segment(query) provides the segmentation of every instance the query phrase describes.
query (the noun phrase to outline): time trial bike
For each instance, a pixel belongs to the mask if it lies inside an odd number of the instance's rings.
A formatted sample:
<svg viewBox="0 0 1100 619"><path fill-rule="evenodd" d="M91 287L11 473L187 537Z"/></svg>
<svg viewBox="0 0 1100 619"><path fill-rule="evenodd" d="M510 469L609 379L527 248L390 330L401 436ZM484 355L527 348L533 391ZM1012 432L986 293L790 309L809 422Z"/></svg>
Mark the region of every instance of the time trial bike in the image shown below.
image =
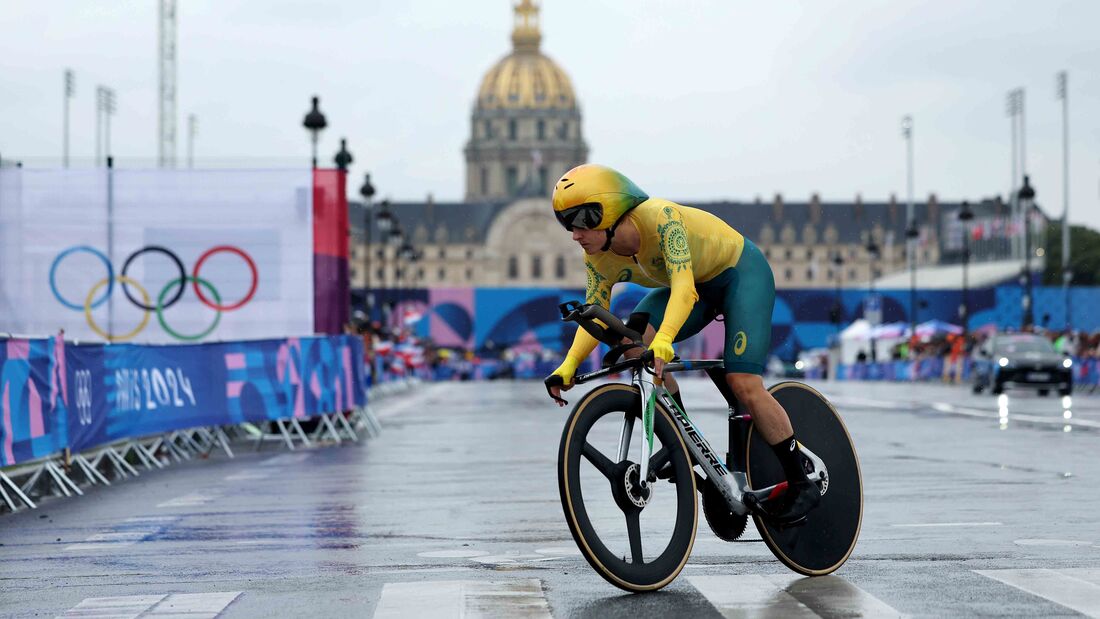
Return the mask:
<svg viewBox="0 0 1100 619"><path fill-rule="evenodd" d="M560 305L563 321L575 322L610 348L599 370L576 376L575 385L626 372L631 384L604 383L587 392L574 407L565 424L559 449L558 476L560 497L568 527L583 556L600 575L615 586L631 592L656 591L673 581L687 563L697 533L699 491L706 521L717 537L732 542L743 534L750 514L765 544L780 561L795 572L810 576L829 574L839 568L851 555L859 534L863 510L861 474L856 451L840 415L822 394L805 384L785 380L768 389L786 411L800 441L804 470L821 492L821 503L796 525L774 522L762 506L782 496L787 486L781 464L729 387L721 360L675 360L664 365L664 372L705 371L728 403L728 451L721 460L693 422L678 405L652 370L641 336L649 316L634 313L626 324L600 305L571 302ZM560 375L545 379L547 390L563 384Z"/></svg>

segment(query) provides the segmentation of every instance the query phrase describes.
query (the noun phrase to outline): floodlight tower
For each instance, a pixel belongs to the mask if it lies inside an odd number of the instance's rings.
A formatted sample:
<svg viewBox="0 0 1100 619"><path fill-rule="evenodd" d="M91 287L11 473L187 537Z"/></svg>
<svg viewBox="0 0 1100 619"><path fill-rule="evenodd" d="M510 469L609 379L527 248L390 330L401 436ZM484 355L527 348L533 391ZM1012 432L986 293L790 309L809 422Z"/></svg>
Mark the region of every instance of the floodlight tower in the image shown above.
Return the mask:
<svg viewBox="0 0 1100 619"><path fill-rule="evenodd" d="M159 71L158 124L158 165L163 168L176 167L176 114L177 92L176 82L177 54L176 36L177 30L177 19L176 0L159 0L158 42Z"/></svg>

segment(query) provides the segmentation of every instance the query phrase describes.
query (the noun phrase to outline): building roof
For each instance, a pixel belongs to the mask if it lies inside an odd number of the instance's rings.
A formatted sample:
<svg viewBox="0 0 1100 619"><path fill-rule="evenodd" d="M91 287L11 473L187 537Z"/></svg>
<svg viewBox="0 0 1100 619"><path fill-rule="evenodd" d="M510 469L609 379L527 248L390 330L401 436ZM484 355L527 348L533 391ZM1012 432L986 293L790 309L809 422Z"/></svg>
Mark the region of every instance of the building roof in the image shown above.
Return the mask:
<svg viewBox="0 0 1100 619"><path fill-rule="evenodd" d="M576 97L569 77L555 62L540 52L539 47L541 36L538 25L538 7L529 0L524 0L515 6L515 27L512 34L513 51L495 64L484 76L478 93L476 107L480 110L517 110L556 109L567 110L576 108Z"/></svg>

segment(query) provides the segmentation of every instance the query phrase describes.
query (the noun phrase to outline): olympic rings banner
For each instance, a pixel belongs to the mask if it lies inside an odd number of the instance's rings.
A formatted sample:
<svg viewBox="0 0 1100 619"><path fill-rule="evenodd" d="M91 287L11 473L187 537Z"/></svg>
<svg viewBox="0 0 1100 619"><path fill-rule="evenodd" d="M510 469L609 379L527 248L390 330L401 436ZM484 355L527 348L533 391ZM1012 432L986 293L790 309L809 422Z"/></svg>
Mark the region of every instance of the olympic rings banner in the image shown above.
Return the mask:
<svg viewBox="0 0 1100 619"><path fill-rule="evenodd" d="M76 452L123 439L194 427L305 417L346 410L366 403L362 339L350 335L168 346L79 344L63 343L59 338L0 340L0 467L47 456L67 447Z"/></svg>
<svg viewBox="0 0 1100 619"><path fill-rule="evenodd" d="M23 334L54 333L63 328L67 338L106 342L181 343L314 334L313 178L310 170L42 170L0 169L0 332Z"/></svg>

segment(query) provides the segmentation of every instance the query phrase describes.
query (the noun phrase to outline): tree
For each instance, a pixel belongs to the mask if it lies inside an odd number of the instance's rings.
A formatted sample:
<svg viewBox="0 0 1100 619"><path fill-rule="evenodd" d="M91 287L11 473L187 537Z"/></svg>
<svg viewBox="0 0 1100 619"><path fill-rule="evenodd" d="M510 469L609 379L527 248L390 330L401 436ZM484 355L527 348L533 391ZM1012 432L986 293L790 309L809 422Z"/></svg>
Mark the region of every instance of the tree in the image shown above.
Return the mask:
<svg viewBox="0 0 1100 619"><path fill-rule="evenodd" d="M1100 232L1083 226L1070 225L1071 258L1070 265L1073 273L1073 284L1084 286L1100 286ZM1043 276L1043 285L1058 286L1062 284L1062 270L1061 223L1051 223L1046 230L1046 261Z"/></svg>

